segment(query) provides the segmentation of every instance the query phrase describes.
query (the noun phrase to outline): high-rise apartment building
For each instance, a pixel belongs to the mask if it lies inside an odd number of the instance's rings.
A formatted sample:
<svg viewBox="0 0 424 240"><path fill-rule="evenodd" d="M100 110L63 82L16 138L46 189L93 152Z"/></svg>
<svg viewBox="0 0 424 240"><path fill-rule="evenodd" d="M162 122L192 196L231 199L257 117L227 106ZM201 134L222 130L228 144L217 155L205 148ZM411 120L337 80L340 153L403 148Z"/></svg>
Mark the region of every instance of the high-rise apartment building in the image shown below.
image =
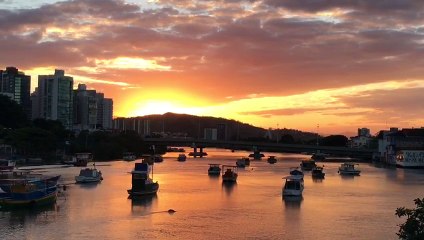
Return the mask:
<svg viewBox="0 0 424 240"><path fill-rule="evenodd" d="M7 67L6 70L0 70L0 94L6 95L8 96L22 106L29 119L31 116L31 108L30 91L30 87L31 77L26 75L14 67Z"/></svg>
<svg viewBox="0 0 424 240"><path fill-rule="evenodd" d="M32 98L35 103L33 104L34 110L33 118L41 118L51 120L60 120L66 129L71 129L73 124L73 78L69 76L65 76L64 70L55 70L54 75L38 75L38 88L33 94Z"/></svg>
<svg viewBox="0 0 424 240"><path fill-rule="evenodd" d="M86 84L79 84L77 89L74 92L74 103L73 101L74 109L74 114L73 118L74 122L74 130L88 130L97 128L97 116L98 112L97 105L97 94L95 90L87 90Z"/></svg>

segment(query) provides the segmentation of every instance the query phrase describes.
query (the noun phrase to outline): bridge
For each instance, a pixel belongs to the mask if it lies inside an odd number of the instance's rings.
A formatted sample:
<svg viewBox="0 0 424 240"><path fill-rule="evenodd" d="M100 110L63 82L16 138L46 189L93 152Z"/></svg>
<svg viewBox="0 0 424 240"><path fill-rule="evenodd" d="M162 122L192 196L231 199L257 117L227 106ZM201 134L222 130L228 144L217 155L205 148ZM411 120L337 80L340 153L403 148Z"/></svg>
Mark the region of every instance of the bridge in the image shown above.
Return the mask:
<svg viewBox="0 0 424 240"><path fill-rule="evenodd" d="M301 153L306 152L310 153L319 152L339 156L343 156L367 158L371 159L375 150L368 149L341 147L323 146L312 145L294 144L289 144L265 142L232 141L223 141L199 139L187 138L144 138L144 142L151 145L166 146L192 147L195 148L222 148L236 150L241 150L252 151L255 149L259 151L274 152Z"/></svg>

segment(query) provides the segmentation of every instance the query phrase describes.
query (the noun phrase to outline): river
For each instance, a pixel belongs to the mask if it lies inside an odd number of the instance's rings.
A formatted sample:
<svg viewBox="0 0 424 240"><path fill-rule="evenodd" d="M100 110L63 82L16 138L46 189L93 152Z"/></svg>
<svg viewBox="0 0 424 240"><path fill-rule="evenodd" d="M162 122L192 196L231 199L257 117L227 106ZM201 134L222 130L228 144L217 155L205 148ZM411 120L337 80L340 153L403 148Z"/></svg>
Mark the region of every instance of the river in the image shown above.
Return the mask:
<svg viewBox="0 0 424 240"><path fill-rule="evenodd" d="M233 152L222 149L205 149L209 155L202 159L187 158L186 162L176 162L177 153L166 153L163 162L154 164L154 179L161 185L156 197L133 201L128 198L127 190L131 185L131 176L128 172L132 170L134 162L117 161L96 163L97 168L102 171L104 179L100 184L82 185L71 184L59 196L56 205L34 210L26 210L0 211L0 239L397 239L398 224L405 221L395 216L395 209L402 206L414 207L413 199L424 196L424 170L414 170L379 167L369 163L360 163L361 176L343 177L337 173L339 162L324 162L325 179L321 181L313 181L310 172L305 174L305 189L301 200L284 200L282 196L283 176L288 175L290 167L299 166L300 161L311 157L306 155L273 153L279 159L275 165L268 164L265 159L261 161L252 161L249 167L239 170L238 182L232 186L222 185L221 177L209 177L207 171L209 163L234 164L239 157L247 156L249 152ZM44 173L61 174L61 183L73 183L74 176L78 175L79 167L37 170ZM174 209L176 213L168 214L167 209ZM267 156L272 153L263 153Z"/></svg>

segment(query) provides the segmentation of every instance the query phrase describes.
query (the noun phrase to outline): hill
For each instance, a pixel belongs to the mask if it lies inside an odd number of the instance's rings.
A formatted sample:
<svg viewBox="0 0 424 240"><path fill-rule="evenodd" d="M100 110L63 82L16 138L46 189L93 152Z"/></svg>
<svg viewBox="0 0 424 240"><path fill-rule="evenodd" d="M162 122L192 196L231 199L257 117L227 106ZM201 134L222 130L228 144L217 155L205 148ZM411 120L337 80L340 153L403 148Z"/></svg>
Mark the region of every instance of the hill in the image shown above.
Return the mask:
<svg viewBox="0 0 424 240"><path fill-rule="evenodd" d="M181 137L204 138L208 131L208 129L216 129L218 140L272 141L277 141L277 140L289 143L306 143L316 141L317 133L304 132L293 129L265 129L234 120L213 117L197 116L185 114L166 113L162 115L148 115L140 117L130 118L118 118L118 120L124 120L127 127L126 129L131 129L131 122L136 122L133 120L140 120L137 122L147 123L149 130L150 136L155 137L161 136L168 137Z"/></svg>

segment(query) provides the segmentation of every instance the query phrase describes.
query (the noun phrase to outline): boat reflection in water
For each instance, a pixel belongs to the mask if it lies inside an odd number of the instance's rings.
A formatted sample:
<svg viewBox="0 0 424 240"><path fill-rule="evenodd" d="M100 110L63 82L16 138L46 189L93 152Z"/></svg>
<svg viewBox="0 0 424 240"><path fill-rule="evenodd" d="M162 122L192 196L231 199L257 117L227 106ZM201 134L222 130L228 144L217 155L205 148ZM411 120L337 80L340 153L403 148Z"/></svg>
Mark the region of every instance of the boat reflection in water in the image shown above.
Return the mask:
<svg viewBox="0 0 424 240"><path fill-rule="evenodd" d="M225 192L227 196L230 196L233 192L234 190L237 186L237 182L222 182L222 188L224 192Z"/></svg>
<svg viewBox="0 0 424 240"><path fill-rule="evenodd" d="M303 196L283 196L282 199L286 208L290 208L295 209L300 208L303 200Z"/></svg>
<svg viewBox="0 0 424 240"><path fill-rule="evenodd" d="M152 211L151 211L153 203L156 205L157 203L157 195L150 195L146 196L129 196L128 199L131 200L131 212L136 215L147 215L152 214Z"/></svg>

